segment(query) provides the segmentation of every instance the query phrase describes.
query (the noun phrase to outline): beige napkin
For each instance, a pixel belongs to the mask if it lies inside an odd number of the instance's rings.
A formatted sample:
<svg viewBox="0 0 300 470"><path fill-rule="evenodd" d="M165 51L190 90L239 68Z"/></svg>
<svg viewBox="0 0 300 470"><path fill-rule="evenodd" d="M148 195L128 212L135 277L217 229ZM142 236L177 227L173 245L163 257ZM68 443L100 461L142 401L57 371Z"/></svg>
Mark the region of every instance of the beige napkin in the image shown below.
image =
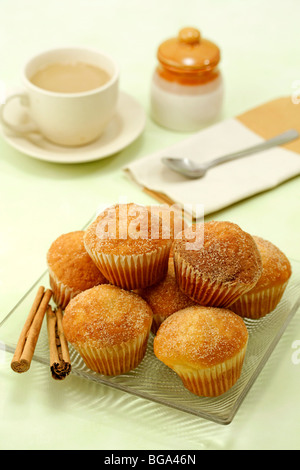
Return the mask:
<svg viewBox="0 0 300 470"><path fill-rule="evenodd" d="M289 112L288 118L283 119L283 114L290 110L290 103L281 99L276 101L276 113L274 111L274 102L268 103L239 117L225 120L196 133L173 146L165 148L131 163L124 170L131 179L161 202L175 203L182 207L195 218L201 204L206 215L226 207L243 199L274 187L292 177L300 174L300 139L291 144L266 150L234 161L223 164L209 170L205 177L195 180L190 180L170 170L161 163L161 157L165 156L180 157L188 157L199 163L261 143L265 138L269 138L292 127L297 128L300 124L300 120L294 126ZM270 125L263 120L259 131L260 135L252 130L267 111L268 114L273 109L270 117L275 121ZM292 120L299 117L300 106Z"/></svg>

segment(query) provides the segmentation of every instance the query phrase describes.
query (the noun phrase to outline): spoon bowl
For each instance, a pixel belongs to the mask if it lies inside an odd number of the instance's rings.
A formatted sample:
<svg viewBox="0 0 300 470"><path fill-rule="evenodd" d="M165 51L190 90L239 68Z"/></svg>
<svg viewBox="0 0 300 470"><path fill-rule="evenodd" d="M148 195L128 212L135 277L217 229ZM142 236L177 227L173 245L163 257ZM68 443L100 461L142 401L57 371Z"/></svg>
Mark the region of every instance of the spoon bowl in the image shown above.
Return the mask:
<svg viewBox="0 0 300 470"><path fill-rule="evenodd" d="M182 158L170 157L162 157L161 162L172 170L190 179L196 179L204 177L207 171L217 165L253 154L291 141L299 138L299 132L293 129L291 129L270 139L266 140L262 143L240 151L222 156L213 160L200 165L186 157Z"/></svg>
<svg viewBox="0 0 300 470"><path fill-rule="evenodd" d="M171 169L189 178L194 179L199 178L204 176L207 170L204 166L200 167L193 161L187 158L181 158L163 157L162 162Z"/></svg>

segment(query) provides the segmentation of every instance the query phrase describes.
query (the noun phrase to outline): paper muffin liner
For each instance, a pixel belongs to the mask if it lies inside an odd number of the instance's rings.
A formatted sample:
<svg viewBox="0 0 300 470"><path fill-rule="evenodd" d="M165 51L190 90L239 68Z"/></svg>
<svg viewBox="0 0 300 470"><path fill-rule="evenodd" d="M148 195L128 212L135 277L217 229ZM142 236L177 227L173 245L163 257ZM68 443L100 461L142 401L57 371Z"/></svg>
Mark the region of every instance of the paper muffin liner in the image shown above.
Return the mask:
<svg viewBox="0 0 300 470"><path fill-rule="evenodd" d="M51 289L53 293L53 299L57 306L61 307L64 310L72 298L73 298L81 292L82 291L76 291L67 286L61 282L53 272L53 271L49 269L49 280Z"/></svg>
<svg viewBox="0 0 300 470"><path fill-rule="evenodd" d="M246 318L254 319L258 319L263 317L270 313L276 308L280 301L282 297L287 286L288 282L284 283L284 284L265 289L258 292L252 293L247 293L237 299L230 307L230 309L240 316Z"/></svg>
<svg viewBox="0 0 300 470"><path fill-rule="evenodd" d="M100 374L109 376L120 375L136 368L145 356L150 329L147 332L139 336L135 339L131 341L122 343L118 345L109 346L101 348L91 347L93 346L73 345L82 358L88 368Z"/></svg>
<svg viewBox="0 0 300 470"><path fill-rule="evenodd" d="M184 386L191 392L196 395L204 397L216 397L223 394L233 387L240 377L242 371L247 345L236 355L232 358L222 363L212 367L203 369L189 369L182 366L173 367L174 370L182 380Z"/></svg>
<svg viewBox="0 0 300 470"><path fill-rule="evenodd" d="M255 283L246 285L224 283L217 281L213 281L201 275L201 273L195 270L182 259L178 253L174 253L174 257L175 273L177 282L181 290L194 301L199 304L205 306L223 307L224 308L228 307L232 304L242 295L254 287Z"/></svg>
<svg viewBox="0 0 300 470"><path fill-rule="evenodd" d="M95 264L102 273L111 284L115 285L127 290L142 288L152 285L161 280L166 276L168 268L168 262L171 243L162 247L158 247L155 251L148 253L136 255L110 255L97 252L86 247L86 249Z"/></svg>

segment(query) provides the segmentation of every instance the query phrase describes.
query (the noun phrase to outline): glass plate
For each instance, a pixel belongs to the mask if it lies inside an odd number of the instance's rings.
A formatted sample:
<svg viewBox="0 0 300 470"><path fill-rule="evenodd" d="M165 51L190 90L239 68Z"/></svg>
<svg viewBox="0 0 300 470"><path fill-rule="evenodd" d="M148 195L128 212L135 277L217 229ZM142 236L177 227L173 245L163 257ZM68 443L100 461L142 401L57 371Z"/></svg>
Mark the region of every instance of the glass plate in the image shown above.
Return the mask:
<svg viewBox="0 0 300 470"><path fill-rule="evenodd" d="M113 377L107 377L94 372L88 369L76 351L70 345L70 350L72 365L72 373L85 378L164 405L195 415L220 424L229 424L233 419L243 400L271 354L288 324L300 305L300 262L291 260L293 273L283 297L277 308L267 316L259 320L244 320L249 332L249 341L242 374L236 385L223 395L216 398L204 398L194 395L183 387L181 380L175 373L156 358L153 352L153 334L150 335L147 351L142 363L134 370L126 374ZM21 331L34 299L38 286L49 287L48 275L46 271L5 318L0 324L0 347L13 354ZM45 318L33 359L38 362L49 366L49 359L48 338Z"/></svg>

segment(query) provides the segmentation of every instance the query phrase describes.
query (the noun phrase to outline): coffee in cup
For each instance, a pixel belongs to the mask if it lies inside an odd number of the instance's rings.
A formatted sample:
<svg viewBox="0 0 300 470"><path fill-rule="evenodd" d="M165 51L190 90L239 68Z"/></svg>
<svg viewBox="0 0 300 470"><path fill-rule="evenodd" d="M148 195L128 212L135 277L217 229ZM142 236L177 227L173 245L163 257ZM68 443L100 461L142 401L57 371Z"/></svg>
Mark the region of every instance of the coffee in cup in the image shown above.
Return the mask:
<svg viewBox="0 0 300 470"><path fill-rule="evenodd" d="M108 72L104 69L94 65L82 62L75 62L73 63L53 63L39 70L31 77L30 81L36 86L45 90L60 93L80 93L93 90L101 87L107 83L111 78Z"/></svg>
<svg viewBox="0 0 300 470"><path fill-rule="evenodd" d="M103 132L115 113L118 99L119 83L119 67L109 55L94 49L73 47L53 49L40 53L29 60L24 67L22 81L25 88L24 92L9 96L1 109L1 123L17 134L24 136L33 130L19 126L15 126L6 120L4 114L5 108L12 99L18 98L27 111L35 127L35 131L40 132L45 138L54 143L64 146L78 146L85 145L97 139Z"/></svg>

